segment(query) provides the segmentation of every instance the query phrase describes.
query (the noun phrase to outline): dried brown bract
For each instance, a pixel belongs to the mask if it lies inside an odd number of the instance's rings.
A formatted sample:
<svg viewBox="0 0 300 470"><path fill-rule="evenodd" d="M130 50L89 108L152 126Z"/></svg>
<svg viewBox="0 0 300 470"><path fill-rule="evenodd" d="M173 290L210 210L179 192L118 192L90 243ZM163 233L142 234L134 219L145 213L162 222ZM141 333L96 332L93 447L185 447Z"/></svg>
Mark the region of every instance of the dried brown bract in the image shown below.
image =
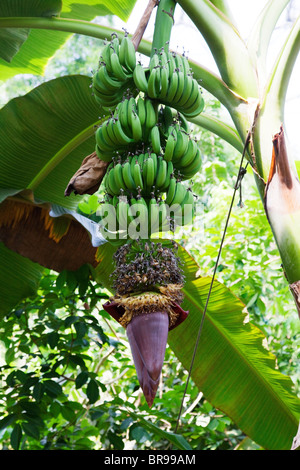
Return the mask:
<svg viewBox="0 0 300 470"><path fill-rule="evenodd" d="M95 152L84 158L80 167L70 180L65 191L65 196L69 196L73 192L80 195L87 194L94 194L98 190L103 179L106 173L107 168L109 164L108 162L105 162L99 159Z"/></svg>

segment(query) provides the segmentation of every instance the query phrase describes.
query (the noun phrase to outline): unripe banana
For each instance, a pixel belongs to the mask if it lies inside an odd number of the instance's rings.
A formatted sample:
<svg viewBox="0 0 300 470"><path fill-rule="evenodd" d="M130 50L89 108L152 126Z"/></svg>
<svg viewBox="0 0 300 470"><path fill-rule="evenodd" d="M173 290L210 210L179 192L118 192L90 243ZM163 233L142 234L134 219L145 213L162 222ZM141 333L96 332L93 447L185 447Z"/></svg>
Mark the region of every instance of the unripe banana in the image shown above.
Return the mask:
<svg viewBox="0 0 300 470"><path fill-rule="evenodd" d="M142 176L141 167L137 160L134 166L132 174L136 189L140 188L141 192L144 188L143 178Z"/></svg>
<svg viewBox="0 0 300 470"><path fill-rule="evenodd" d="M154 153L159 154L161 149L160 136L160 134L158 126L156 125L151 129L150 136L152 146Z"/></svg>
<svg viewBox="0 0 300 470"><path fill-rule="evenodd" d="M147 93L148 89L148 81L147 81L145 69L143 67L140 63L138 63L135 68L133 72L133 79L136 86L139 90L145 93Z"/></svg>
<svg viewBox="0 0 300 470"><path fill-rule="evenodd" d="M167 164L166 160L163 157L159 157L158 160L158 170L156 176L155 184L156 188L161 189L164 185L166 180L167 174Z"/></svg>

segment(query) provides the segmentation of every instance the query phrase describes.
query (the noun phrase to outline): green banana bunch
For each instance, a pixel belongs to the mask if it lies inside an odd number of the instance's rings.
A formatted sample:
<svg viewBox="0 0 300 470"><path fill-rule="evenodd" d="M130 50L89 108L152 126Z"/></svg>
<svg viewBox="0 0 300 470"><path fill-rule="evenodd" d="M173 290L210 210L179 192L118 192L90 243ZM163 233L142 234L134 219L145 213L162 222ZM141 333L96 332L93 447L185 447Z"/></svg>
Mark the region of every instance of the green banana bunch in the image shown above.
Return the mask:
<svg viewBox="0 0 300 470"><path fill-rule="evenodd" d="M192 77L188 61L185 56L162 50L151 57L148 68L144 68L136 59L134 47L126 34L120 43L115 35L103 50L99 69L93 78L94 92L102 107L110 110L110 115L95 132L96 152L100 159L110 162L103 183L105 189L108 209L111 206L111 213L107 219L121 240L133 239L140 228L139 238L149 238L152 233L171 230L192 222L195 209L193 194L182 181L192 178L201 168L202 158L198 144L192 137L187 119L198 114L202 111L204 103L197 81Z"/></svg>
<svg viewBox="0 0 300 470"><path fill-rule="evenodd" d="M106 161L111 161L116 151L121 151L137 143L150 141L149 142L158 154L160 150L160 136L158 128L156 126L157 116L157 112L153 105L152 101L148 99L144 100L140 98L136 101L132 95L130 98L124 99L118 103L112 116L102 123L95 133L96 143L96 151L101 159L101 152L107 155Z"/></svg>
<svg viewBox="0 0 300 470"><path fill-rule="evenodd" d="M101 55L97 72L93 76L92 83L92 87L95 98L104 110L113 110L122 99L125 93L129 90L136 95L136 87L133 79L133 75L136 65L136 58L135 49L133 44L126 33L120 43L117 35L113 34L109 43L104 48Z"/></svg>
<svg viewBox="0 0 300 470"><path fill-rule="evenodd" d="M157 156L154 152L129 156L126 161L122 162L112 163L108 166L104 181L105 189L110 196L129 195L135 196L140 195L148 197L153 193L157 194L163 192L167 191L174 170L172 162L166 162L162 156Z"/></svg>
<svg viewBox="0 0 300 470"><path fill-rule="evenodd" d="M183 54L182 56L173 52L168 52L163 50L154 54L151 58L149 64L149 68L145 69L140 63L135 67L133 79L137 89L153 100L157 100L165 104L174 108L186 117L195 117L203 111L204 105L204 101L197 81L193 76L187 59Z"/></svg>

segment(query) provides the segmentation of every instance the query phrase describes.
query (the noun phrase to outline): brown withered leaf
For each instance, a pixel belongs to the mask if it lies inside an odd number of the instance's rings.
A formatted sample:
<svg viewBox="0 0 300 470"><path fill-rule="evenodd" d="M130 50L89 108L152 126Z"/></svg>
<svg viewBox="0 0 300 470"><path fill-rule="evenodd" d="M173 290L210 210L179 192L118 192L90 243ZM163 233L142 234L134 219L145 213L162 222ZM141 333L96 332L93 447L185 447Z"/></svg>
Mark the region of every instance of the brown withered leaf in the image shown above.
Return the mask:
<svg viewBox="0 0 300 470"><path fill-rule="evenodd" d="M65 196L69 196L73 192L80 195L87 194L94 194L98 190L103 179L105 175L109 163L101 160L99 158L95 152L84 158L80 167L70 180L65 191Z"/></svg>

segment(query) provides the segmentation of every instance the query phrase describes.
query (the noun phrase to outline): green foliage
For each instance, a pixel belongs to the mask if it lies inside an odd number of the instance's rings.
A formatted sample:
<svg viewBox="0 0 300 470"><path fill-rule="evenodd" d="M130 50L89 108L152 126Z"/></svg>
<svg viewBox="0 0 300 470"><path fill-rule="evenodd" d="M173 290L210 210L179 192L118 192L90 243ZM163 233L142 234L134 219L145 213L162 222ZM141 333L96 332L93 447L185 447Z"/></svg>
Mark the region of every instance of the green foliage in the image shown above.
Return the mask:
<svg viewBox="0 0 300 470"><path fill-rule="evenodd" d="M184 417L179 435L173 434L186 375L169 349L167 353L163 385L154 410L150 413L139 388L123 328L111 320L101 306L102 299L107 299L107 294L92 280L90 270L86 266L76 272L63 272L59 275L45 270L37 296L23 302L6 318L1 327L1 360L0 375L1 379L0 408L2 417L0 424L1 448L6 449L121 449L128 448L151 449L162 449L171 443L177 449L197 448L229 448L236 445L243 435L234 429L229 419L215 410L203 399L200 404L197 388L190 383L187 398L196 402ZM226 430L228 436L225 443L222 435Z"/></svg>

